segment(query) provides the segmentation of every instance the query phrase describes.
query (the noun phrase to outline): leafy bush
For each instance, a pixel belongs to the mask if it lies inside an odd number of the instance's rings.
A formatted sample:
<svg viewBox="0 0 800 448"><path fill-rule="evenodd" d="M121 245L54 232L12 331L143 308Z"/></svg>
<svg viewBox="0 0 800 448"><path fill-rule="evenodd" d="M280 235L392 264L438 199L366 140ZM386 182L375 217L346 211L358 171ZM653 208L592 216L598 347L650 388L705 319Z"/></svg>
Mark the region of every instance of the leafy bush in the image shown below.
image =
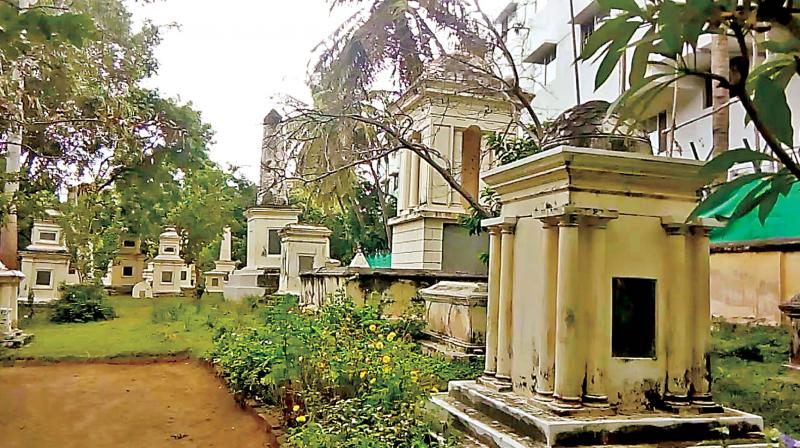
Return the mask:
<svg viewBox="0 0 800 448"><path fill-rule="evenodd" d="M117 316L108 301L108 297L103 287L99 285L66 285L61 288L63 297L55 303L53 311L50 317L51 321L58 323L81 323L113 319Z"/></svg>
<svg viewBox="0 0 800 448"><path fill-rule="evenodd" d="M438 438L432 436L432 428L423 414L421 406L428 394L445 388L448 380L476 377L482 366L452 363L422 355L409 333L403 332L402 328L414 328L394 320L381 319L379 309L373 306L356 307L351 300L339 295L316 312L301 311L293 297L274 298L261 312L262 323L256 328L224 333L217 339L212 357L233 389L265 404L281 406L290 430L289 444L300 447L345 447L442 446Z"/></svg>

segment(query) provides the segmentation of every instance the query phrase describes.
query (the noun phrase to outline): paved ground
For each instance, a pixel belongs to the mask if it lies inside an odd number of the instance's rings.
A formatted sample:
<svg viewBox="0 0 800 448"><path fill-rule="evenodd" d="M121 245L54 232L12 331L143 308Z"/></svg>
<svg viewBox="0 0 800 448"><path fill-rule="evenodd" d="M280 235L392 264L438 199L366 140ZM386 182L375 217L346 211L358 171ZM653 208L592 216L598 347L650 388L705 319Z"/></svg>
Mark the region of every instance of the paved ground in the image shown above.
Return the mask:
<svg viewBox="0 0 800 448"><path fill-rule="evenodd" d="M268 438L263 426L252 416L238 407L227 391L207 369L189 362L140 365L65 364L0 368L0 444L3 448L74 447L147 447L223 447L254 448L268 447Z"/></svg>

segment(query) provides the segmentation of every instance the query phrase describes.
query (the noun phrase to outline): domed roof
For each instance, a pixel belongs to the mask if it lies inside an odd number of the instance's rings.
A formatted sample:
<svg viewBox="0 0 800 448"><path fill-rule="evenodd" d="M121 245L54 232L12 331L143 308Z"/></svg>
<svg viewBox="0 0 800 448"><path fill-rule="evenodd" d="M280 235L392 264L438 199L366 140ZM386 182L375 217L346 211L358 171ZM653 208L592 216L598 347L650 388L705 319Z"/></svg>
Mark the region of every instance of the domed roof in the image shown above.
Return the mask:
<svg viewBox="0 0 800 448"><path fill-rule="evenodd" d="M175 228L173 227L166 227L162 233L160 235L160 239L178 239L180 238Z"/></svg>
<svg viewBox="0 0 800 448"><path fill-rule="evenodd" d="M610 103L603 101L589 101L569 109L555 119L545 133L542 146L544 150L563 145L645 154L652 154L652 147L648 134L643 129L620 121L618 116L614 114L607 116Z"/></svg>

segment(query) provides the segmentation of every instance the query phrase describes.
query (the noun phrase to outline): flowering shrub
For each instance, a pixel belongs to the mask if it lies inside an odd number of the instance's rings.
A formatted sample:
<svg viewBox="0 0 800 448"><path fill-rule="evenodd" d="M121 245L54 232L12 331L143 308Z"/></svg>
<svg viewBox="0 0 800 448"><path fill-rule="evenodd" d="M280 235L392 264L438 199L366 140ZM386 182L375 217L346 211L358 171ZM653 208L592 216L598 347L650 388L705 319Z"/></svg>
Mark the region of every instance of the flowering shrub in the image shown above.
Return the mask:
<svg viewBox="0 0 800 448"><path fill-rule="evenodd" d="M55 302L50 319L54 322L59 323L81 323L115 319L116 315L112 307L108 302L108 297L104 289L101 285L65 285L61 287L63 298Z"/></svg>
<svg viewBox="0 0 800 448"><path fill-rule="evenodd" d="M255 328L222 333L216 342L213 358L234 390L257 399L265 404L281 406L290 431L289 444L300 447L341 447L442 446L443 439L433 436L432 427L422 415L422 405L429 394L445 388L448 380L475 377L482 366L447 362L422 355L403 324L380 318L379 309L370 306L358 307L345 297L339 295L317 312L299 312L295 298L288 297L274 298L261 312L262 324Z"/></svg>

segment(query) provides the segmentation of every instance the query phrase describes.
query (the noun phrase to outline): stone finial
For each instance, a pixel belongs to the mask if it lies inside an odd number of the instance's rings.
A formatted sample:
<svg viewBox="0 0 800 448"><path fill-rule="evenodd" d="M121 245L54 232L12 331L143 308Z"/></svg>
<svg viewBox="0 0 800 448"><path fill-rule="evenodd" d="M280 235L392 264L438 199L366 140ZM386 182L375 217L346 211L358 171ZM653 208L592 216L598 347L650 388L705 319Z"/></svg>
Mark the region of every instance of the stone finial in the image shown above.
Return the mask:
<svg viewBox="0 0 800 448"><path fill-rule="evenodd" d="M349 267L354 268L370 268L369 262L363 253L360 247L359 247L355 256L349 265Z"/></svg>
<svg viewBox="0 0 800 448"><path fill-rule="evenodd" d="M280 113L273 109L263 118L263 125L268 126L274 127L281 122L283 118Z"/></svg>
<svg viewBox="0 0 800 448"><path fill-rule="evenodd" d="M219 261L231 261L231 247L232 243L231 228L228 226L226 226L223 231L223 238L221 242L220 253Z"/></svg>

